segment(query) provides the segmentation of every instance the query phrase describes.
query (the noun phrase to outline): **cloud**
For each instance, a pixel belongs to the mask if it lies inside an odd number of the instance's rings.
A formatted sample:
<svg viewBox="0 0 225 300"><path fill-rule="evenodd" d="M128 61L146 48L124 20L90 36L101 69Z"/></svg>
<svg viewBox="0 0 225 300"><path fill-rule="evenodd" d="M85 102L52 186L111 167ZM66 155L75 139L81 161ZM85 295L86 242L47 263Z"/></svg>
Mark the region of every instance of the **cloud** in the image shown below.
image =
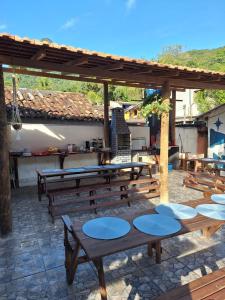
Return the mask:
<svg viewBox="0 0 225 300"><path fill-rule="evenodd" d="M135 5L136 4L136 0L127 0L126 3L126 7L128 11L132 9Z"/></svg>
<svg viewBox="0 0 225 300"><path fill-rule="evenodd" d="M0 24L0 30L4 30L8 27L7 26L6 24Z"/></svg>
<svg viewBox="0 0 225 300"><path fill-rule="evenodd" d="M76 24L77 24L78 20L77 18L70 18L72 19L68 19L61 27L62 30L65 30L73 28Z"/></svg>

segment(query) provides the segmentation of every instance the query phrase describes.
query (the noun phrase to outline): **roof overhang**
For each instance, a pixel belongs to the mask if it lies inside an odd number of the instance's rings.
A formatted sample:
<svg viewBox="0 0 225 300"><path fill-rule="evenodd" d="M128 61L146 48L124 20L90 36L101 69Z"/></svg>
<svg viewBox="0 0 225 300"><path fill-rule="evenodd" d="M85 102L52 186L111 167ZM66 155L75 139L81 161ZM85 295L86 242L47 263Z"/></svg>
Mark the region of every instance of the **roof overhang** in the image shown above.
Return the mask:
<svg viewBox="0 0 225 300"><path fill-rule="evenodd" d="M225 89L225 73L208 71L184 67L167 65L140 59L134 59L106 54L72 47L34 40L6 34L0 34L0 64L12 66L17 69L13 71L23 74L42 76L82 81L88 81L100 83L106 83L114 85L123 85L144 88L159 88L163 86L166 81L169 81L171 88L216 89ZM13 72L12 68L5 68L4 71L9 72Z"/></svg>

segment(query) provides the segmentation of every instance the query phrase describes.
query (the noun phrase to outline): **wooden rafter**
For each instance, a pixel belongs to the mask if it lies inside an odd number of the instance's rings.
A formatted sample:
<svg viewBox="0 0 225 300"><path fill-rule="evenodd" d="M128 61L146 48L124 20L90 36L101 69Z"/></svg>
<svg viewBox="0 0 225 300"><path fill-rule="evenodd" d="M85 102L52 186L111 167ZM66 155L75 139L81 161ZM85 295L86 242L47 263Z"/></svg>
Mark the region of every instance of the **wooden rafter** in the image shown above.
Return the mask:
<svg viewBox="0 0 225 300"><path fill-rule="evenodd" d="M123 70L124 68L124 63L122 62L117 62L119 63L115 63L111 66L105 67L108 71L112 71Z"/></svg>
<svg viewBox="0 0 225 300"><path fill-rule="evenodd" d="M46 57L47 53L46 54L46 49L43 48L43 49L38 50L31 58L31 60L35 60L39 61Z"/></svg>
<svg viewBox="0 0 225 300"><path fill-rule="evenodd" d="M0 55L0 63L4 62L6 64L10 65L41 69L60 72L68 72L85 76L97 76L102 79L107 78L114 80L124 80L128 82L131 80L144 85L147 83L150 85L160 85L162 86L166 79L165 77L145 75L135 75L128 71L118 72L103 71L97 67L89 68L84 68L77 66L66 66L62 64L57 64L50 62L36 61L32 61L28 59L23 59L16 57L9 57L4 55ZM172 87L182 88L203 89L225 89L225 82L204 82L185 79L175 78L177 79L168 77L170 81Z"/></svg>
<svg viewBox="0 0 225 300"><path fill-rule="evenodd" d="M89 60L88 57L80 57L82 58L78 58L71 60L67 61L65 64L65 66L81 66L87 64L88 64Z"/></svg>
<svg viewBox="0 0 225 300"><path fill-rule="evenodd" d="M87 82L98 83L102 84L107 83L112 85L127 86L131 87L148 88L153 88L155 87L149 84L130 83L128 82L124 83L119 81L107 79L98 79L82 76L66 75L40 71L34 71L25 69L13 68L9 68L3 67L3 71L7 73L13 73L27 75L33 76L44 77L60 79L75 81Z"/></svg>
<svg viewBox="0 0 225 300"><path fill-rule="evenodd" d="M182 88L205 89L225 89L225 73L191 68L187 67L166 65L141 59L135 59L107 54L76 48L32 40L26 38L22 39L16 36L12 36L5 34L0 34L0 63L4 64L15 65L22 67L35 68L40 69L74 74L78 74L82 76L93 76L103 80L107 79L127 82L131 81L141 84L148 84L158 86L162 86L165 80L169 80L172 87ZM43 48L47 49L47 55L44 60L34 60L28 58L30 57L42 57L37 55L38 51Z"/></svg>

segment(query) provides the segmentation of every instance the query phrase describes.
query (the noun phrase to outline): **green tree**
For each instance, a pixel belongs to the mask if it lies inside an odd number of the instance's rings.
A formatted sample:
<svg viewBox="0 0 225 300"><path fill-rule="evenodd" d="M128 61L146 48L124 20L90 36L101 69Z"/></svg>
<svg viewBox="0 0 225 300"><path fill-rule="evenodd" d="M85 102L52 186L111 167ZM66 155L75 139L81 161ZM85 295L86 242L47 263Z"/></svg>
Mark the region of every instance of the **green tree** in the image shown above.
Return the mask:
<svg viewBox="0 0 225 300"><path fill-rule="evenodd" d="M203 50L193 50L184 52L183 47L179 45L171 46L164 49L164 50L158 57L158 61L161 63L165 63L169 64L178 65L216 71L225 72L225 47L218 48L210 50L207 49ZM225 91L213 90L204 90L196 93L194 100L200 112L205 112L221 104L225 103Z"/></svg>
<svg viewBox="0 0 225 300"><path fill-rule="evenodd" d="M196 93L194 99L195 103L196 103L199 110L199 111L203 113L215 107L225 103L225 91L217 90L203 90Z"/></svg>

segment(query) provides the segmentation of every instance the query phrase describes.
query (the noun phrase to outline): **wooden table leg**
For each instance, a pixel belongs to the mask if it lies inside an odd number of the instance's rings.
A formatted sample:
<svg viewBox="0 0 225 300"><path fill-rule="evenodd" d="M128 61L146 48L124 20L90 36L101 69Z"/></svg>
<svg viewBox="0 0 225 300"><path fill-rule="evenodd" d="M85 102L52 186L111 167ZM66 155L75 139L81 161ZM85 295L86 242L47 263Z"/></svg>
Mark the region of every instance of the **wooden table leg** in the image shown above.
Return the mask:
<svg viewBox="0 0 225 300"><path fill-rule="evenodd" d="M202 233L204 237L209 238L215 233L217 232L215 231L218 231L222 225L215 225L217 226L213 226L205 228L202 230Z"/></svg>
<svg viewBox="0 0 225 300"><path fill-rule="evenodd" d="M156 263L159 264L161 263L161 256L162 250L161 243L162 242L158 241L153 243L148 243L148 256L151 256L149 257L153 256L153 248L155 249L156 259Z"/></svg>
<svg viewBox="0 0 225 300"><path fill-rule="evenodd" d="M42 187L41 178L39 174L37 177L37 182L38 196L38 200L41 201Z"/></svg>
<svg viewBox="0 0 225 300"><path fill-rule="evenodd" d="M159 241L155 243L156 258L156 263L159 264L161 263L161 252L162 254L161 242Z"/></svg>
<svg viewBox="0 0 225 300"><path fill-rule="evenodd" d="M96 267L98 274L99 283L101 298L101 300L107 300L107 294L105 280L103 265L103 261L102 258L98 258L93 261Z"/></svg>
<svg viewBox="0 0 225 300"><path fill-rule="evenodd" d="M16 188L19 188L19 180L18 165L18 159L17 157L13 157L13 161L14 167L13 166L14 171L15 183Z"/></svg>
<svg viewBox="0 0 225 300"><path fill-rule="evenodd" d="M148 166L148 169L149 177L152 178L151 165L150 163Z"/></svg>

